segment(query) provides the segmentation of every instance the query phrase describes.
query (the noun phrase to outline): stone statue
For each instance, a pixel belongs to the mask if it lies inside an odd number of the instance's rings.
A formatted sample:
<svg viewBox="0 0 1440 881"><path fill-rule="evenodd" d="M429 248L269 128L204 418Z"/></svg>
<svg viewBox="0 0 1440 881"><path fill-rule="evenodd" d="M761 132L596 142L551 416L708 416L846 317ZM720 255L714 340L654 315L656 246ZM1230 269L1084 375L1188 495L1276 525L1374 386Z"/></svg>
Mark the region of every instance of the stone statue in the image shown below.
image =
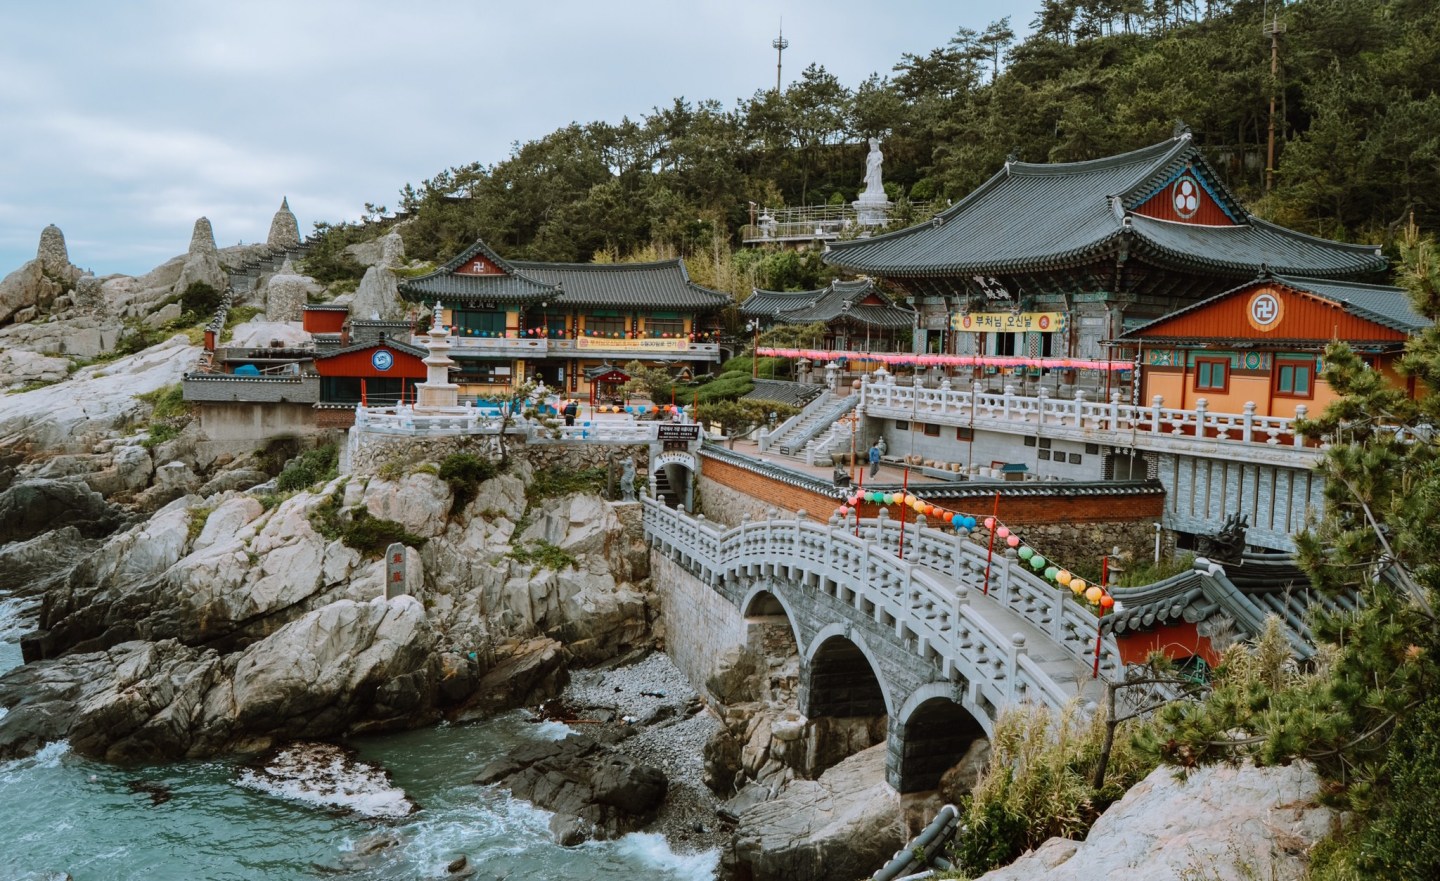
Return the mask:
<svg viewBox="0 0 1440 881"><path fill-rule="evenodd" d="M634 483L636 474L633 460L627 457L623 460L621 479L621 496L623 502L636 502Z"/></svg>
<svg viewBox="0 0 1440 881"><path fill-rule="evenodd" d="M870 149L866 161L866 169L863 181L867 187L861 197L861 201L885 201L885 193L882 181L882 174L883 154L879 147L879 139L871 137L868 141Z"/></svg>
<svg viewBox="0 0 1440 881"><path fill-rule="evenodd" d="M1198 556L1202 556L1221 564L1238 565L1242 560L1249 518L1238 511L1227 516L1220 530L1212 535L1197 535L1196 550Z"/></svg>

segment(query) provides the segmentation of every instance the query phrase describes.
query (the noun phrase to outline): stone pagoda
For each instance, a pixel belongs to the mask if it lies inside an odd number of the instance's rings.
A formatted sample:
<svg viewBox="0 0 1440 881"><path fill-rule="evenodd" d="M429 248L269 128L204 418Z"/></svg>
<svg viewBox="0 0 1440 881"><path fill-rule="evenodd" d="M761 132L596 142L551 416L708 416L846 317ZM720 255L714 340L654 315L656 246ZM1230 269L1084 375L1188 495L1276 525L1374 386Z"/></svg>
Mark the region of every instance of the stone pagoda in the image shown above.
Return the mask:
<svg viewBox="0 0 1440 881"><path fill-rule="evenodd" d="M414 408L417 413L452 413L465 410L458 406L458 386L449 381L449 370L457 364L449 356L451 346L449 330L442 324L442 307L438 298L434 305L432 326L427 335L426 347L429 353L422 361L427 367L427 378L424 382L416 384L417 400Z"/></svg>

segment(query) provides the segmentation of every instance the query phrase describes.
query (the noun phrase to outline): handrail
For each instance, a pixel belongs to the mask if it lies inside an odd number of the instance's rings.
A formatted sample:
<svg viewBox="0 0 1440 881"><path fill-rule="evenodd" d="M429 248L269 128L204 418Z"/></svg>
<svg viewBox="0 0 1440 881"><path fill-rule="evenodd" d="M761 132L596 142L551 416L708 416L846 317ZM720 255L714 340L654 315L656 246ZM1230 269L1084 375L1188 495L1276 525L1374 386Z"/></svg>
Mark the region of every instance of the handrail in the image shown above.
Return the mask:
<svg viewBox="0 0 1440 881"><path fill-rule="evenodd" d="M764 452L786 433L804 420L817 412L833 399L832 392L826 390L809 402L796 413L782 422L773 429L768 431L762 431L758 437L759 449Z"/></svg>
<svg viewBox="0 0 1440 881"><path fill-rule="evenodd" d="M812 425L800 431L797 437L781 443L780 450L787 455L794 455L795 451L802 449L814 437L831 426L837 420L856 407L859 400L858 396L851 395L832 402L831 406L822 412Z"/></svg>
<svg viewBox="0 0 1440 881"><path fill-rule="evenodd" d="M981 556L975 543L959 535L945 535L920 523L906 526L910 557L902 561L891 549L899 527L883 516L858 524L818 523L802 517L748 522L726 529L646 499L643 520L647 537L712 585L731 574L752 567L794 567L815 575L826 594L853 607L904 641L916 655L935 664L947 678L959 672L995 707L1021 699L1036 700L1057 711L1073 700L1073 684L1056 680L1042 664L1030 658L1024 634L1001 632L1008 614L1023 618L1066 651L1077 679L1088 677L1097 620L1055 589L1020 570L1017 561L1009 556L996 563L989 597L979 590L984 570L970 563ZM1118 670L1118 653L1112 640L1105 640L1101 667L1110 675ZM1088 651L1079 651L1088 636ZM948 558L951 571L941 568Z"/></svg>

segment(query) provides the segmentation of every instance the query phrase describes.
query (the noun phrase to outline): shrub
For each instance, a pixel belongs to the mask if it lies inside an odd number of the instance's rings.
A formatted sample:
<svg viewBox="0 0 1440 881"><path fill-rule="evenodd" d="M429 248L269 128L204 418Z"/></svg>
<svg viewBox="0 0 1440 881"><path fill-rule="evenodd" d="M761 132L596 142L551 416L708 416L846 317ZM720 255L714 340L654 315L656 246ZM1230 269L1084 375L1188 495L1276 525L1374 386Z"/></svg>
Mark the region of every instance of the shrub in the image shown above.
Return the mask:
<svg viewBox="0 0 1440 881"><path fill-rule="evenodd" d="M277 489L283 492L304 489L334 479L338 474L338 444L329 443L308 451L290 460L277 478Z"/></svg>
<svg viewBox="0 0 1440 881"><path fill-rule="evenodd" d="M149 449L176 438L190 421L189 405L184 401L182 385L177 383L135 396L135 397L151 406L150 422L147 429L148 435L142 442L142 446Z"/></svg>
<svg viewBox="0 0 1440 881"><path fill-rule="evenodd" d="M223 299L222 293L203 281L192 282L180 295L179 301L186 324L202 323L208 320L221 306Z"/></svg>
<svg viewBox="0 0 1440 881"><path fill-rule="evenodd" d="M567 551L547 541L539 540L525 545L517 545L506 555L524 565L532 565L532 573L541 569L548 569L558 571L568 568L578 568L576 558Z"/></svg>
<svg viewBox="0 0 1440 881"><path fill-rule="evenodd" d="M439 478L448 484L452 492L452 501L450 512L453 515L464 509L475 497L480 484L495 477L499 470L495 462L467 453L457 453L446 457L441 463L438 473Z"/></svg>
<svg viewBox="0 0 1440 881"><path fill-rule="evenodd" d="M527 500L532 503L545 499L575 493L601 494L608 483L606 468L591 468L576 471L542 470L535 472L530 483L526 487Z"/></svg>
<svg viewBox="0 0 1440 881"><path fill-rule="evenodd" d="M354 510L348 520L342 517L340 496L336 494L331 496L311 514L310 520L316 531L328 539L337 540L369 557L376 558L382 556L389 545L396 542L416 548L423 547L427 539L409 532L404 525L392 520L374 517L363 505Z"/></svg>

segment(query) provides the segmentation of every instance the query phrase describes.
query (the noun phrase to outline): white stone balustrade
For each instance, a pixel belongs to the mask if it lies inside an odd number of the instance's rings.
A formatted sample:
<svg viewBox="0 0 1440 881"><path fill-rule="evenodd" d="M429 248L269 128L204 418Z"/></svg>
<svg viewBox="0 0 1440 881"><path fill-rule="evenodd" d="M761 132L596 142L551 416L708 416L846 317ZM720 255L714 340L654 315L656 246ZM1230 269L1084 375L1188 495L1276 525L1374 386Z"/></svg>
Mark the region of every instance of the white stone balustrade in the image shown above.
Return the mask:
<svg viewBox="0 0 1440 881"><path fill-rule="evenodd" d="M898 558L899 526L883 517L856 524L817 523L802 516L748 523L726 529L646 499L644 514L645 532L652 545L713 586L736 575L787 577L857 610L877 629L892 633L916 659L931 664L947 679L965 678L978 697L997 707L1029 700L1060 710L1081 693L1093 700L1100 685L1090 678L1097 619L1054 587L1023 570L1015 558L997 554L992 564L989 596L984 595L985 550L967 538L907 523L906 559ZM1111 639L1103 642L1101 672L1112 676L1118 669L1118 654Z"/></svg>
<svg viewBox="0 0 1440 881"><path fill-rule="evenodd" d="M1047 437L1162 451L1213 454L1237 445L1259 445L1287 452L1298 466L1317 462L1323 450L1295 431L1296 418L1256 415L1253 401L1240 413L1211 412L1207 399L1197 399L1194 409L1167 408L1159 395L1146 407L1123 402L1119 392L1112 392L1109 401L1088 401L1083 390L1076 392L1074 400L1053 398L1043 388L1033 396L1020 396L1008 385L1002 393L985 392L978 381L972 389L952 388L947 379L937 388L912 387L883 377L880 381L864 379L861 390L861 405L869 416L1029 434L1042 427ZM1297 418L1305 418L1306 407L1297 406Z"/></svg>

